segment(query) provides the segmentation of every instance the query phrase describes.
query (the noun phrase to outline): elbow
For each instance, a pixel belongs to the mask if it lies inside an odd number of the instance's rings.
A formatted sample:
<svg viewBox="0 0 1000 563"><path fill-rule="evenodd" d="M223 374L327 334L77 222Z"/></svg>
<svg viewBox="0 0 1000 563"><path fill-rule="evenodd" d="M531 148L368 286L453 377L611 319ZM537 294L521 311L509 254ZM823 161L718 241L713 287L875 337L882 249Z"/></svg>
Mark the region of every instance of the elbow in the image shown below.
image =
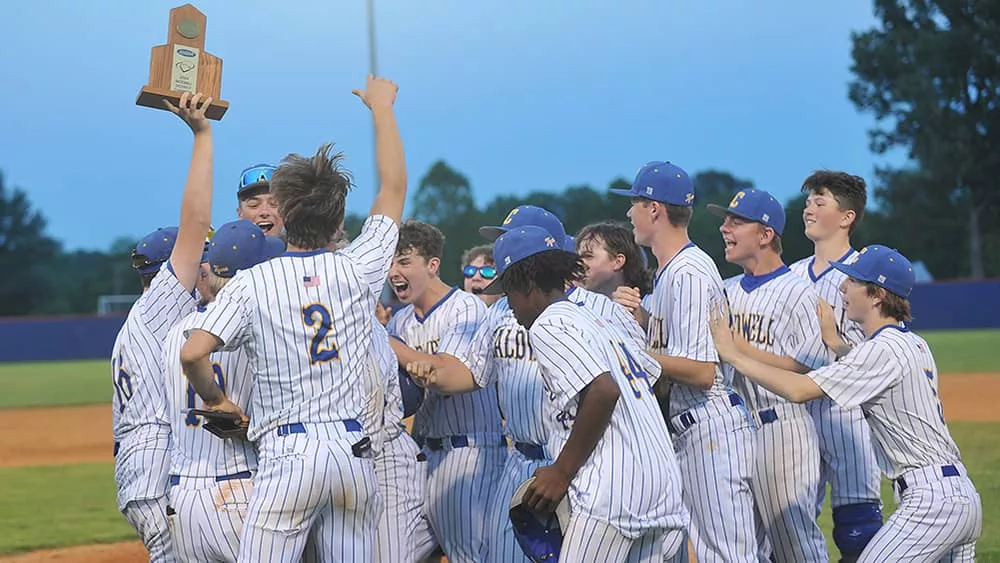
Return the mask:
<svg viewBox="0 0 1000 563"><path fill-rule="evenodd" d="M702 363L697 371L695 381L695 386L702 390L707 390L711 389L715 382L716 368L717 364L713 363Z"/></svg>
<svg viewBox="0 0 1000 563"><path fill-rule="evenodd" d="M616 405L621 395L621 391L619 387L612 377L610 373L605 373L597 379L589 392L598 396L602 402L612 407Z"/></svg>
<svg viewBox="0 0 1000 563"><path fill-rule="evenodd" d="M180 362L185 373L200 360L202 359L202 357L189 342L182 347L180 353Z"/></svg>

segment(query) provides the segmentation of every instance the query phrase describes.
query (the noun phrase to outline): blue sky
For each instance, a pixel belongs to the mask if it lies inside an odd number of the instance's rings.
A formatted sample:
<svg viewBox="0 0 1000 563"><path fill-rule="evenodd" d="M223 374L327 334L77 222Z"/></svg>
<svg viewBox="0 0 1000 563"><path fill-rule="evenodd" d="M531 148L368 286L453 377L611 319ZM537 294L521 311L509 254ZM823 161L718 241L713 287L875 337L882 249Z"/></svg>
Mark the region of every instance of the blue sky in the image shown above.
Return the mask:
<svg viewBox="0 0 1000 563"><path fill-rule="evenodd" d="M803 178L819 166L846 169L870 179L879 159L868 151L866 132L873 120L856 112L846 97L850 63L850 31L874 26L870 0L728 0L674 1L376 0L379 71L401 85L396 107L406 147L411 190L433 162L441 157L470 178L479 204L502 192L517 194L587 183L602 190L614 177L629 176L646 160L671 160L693 173L710 168L727 170L785 198L795 193ZM0 165L8 186L22 187L49 220L49 232L70 248L105 248L118 236L138 237L161 225L175 224L192 141L188 129L170 113L135 106L135 96L148 79L150 47L165 43L168 12L181 1L51 0L11 4L0 47L5 57L7 94L0 108L0 130L4 131ZM295 0L287 2L203 0L194 4L208 16L205 50L224 59L222 95L232 106L216 129L214 224L234 219L236 180L245 165L277 161L289 152L311 153L324 141L336 141L359 186L348 198L348 209L364 213L372 200L373 161L370 116L350 90L362 85L369 65L364 0Z"/></svg>

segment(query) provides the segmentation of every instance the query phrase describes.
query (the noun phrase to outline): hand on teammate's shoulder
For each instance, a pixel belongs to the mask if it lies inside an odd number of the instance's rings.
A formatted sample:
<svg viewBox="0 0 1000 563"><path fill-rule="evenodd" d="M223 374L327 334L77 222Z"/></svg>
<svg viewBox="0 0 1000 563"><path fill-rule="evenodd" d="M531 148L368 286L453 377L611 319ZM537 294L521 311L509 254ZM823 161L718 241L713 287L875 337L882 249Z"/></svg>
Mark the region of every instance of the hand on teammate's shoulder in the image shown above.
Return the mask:
<svg viewBox="0 0 1000 563"><path fill-rule="evenodd" d="M638 288L623 286L619 286L612 294L612 300L623 306L630 312L634 314L637 309L641 307L641 296Z"/></svg>
<svg viewBox="0 0 1000 563"><path fill-rule="evenodd" d="M200 93L191 94L187 92L183 92L177 106L172 104L169 100L164 100L164 104L168 110L177 115L189 126L195 135L211 131L210 123L205 114L206 111L213 100L211 97L205 97Z"/></svg>
<svg viewBox="0 0 1000 563"><path fill-rule="evenodd" d="M398 89L398 85L387 79L369 74L367 78L366 86L364 90L355 89L351 92L360 98L367 107L371 109L378 107L391 107L394 103Z"/></svg>

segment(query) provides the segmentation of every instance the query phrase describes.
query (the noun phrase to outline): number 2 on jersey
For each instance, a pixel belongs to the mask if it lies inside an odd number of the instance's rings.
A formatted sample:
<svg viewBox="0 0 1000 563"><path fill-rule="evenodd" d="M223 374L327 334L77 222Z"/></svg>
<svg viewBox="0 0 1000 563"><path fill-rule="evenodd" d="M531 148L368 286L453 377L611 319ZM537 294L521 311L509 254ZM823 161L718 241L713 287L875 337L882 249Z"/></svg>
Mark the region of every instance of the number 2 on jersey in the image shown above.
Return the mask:
<svg viewBox="0 0 1000 563"><path fill-rule="evenodd" d="M648 374L629 351L623 342L618 342L617 347L621 350L622 354L618 354L618 349L616 352L621 368L631 387L636 398L641 399L642 395L641 389L637 388L635 380L640 379L645 382L645 388L652 392L653 388L649 380Z"/></svg>
<svg viewBox="0 0 1000 563"><path fill-rule="evenodd" d="M221 391L225 392L226 386L224 374L220 364L216 363L212 363L212 368ZM188 382L187 389L187 408L192 409L196 408L197 395L193 386ZM193 427L198 427L202 420L196 415L188 414L185 420L186 426Z"/></svg>
<svg viewBox="0 0 1000 563"><path fill-rule="evenodd" d="M328 308L324 304L316 303L303 307L302 314L305 325L316 330L309 347L310 364L316 364L339 359L339 351L335 343L327 341L332 327L332 316Z"/></svg>

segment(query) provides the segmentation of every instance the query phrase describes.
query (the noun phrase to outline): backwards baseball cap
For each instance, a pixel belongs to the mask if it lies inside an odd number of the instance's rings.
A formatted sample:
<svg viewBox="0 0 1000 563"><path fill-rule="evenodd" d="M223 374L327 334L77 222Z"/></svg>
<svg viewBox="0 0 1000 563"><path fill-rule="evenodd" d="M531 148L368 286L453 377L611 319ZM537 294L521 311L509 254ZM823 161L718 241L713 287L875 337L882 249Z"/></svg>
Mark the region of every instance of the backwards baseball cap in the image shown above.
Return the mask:
<svg viewBox="0 0 1000 563"><path fill-rule="evenodd" d="M552 513L542 513L531 510L522 503L528 488L534 480L534 476L524 481L516 490L509 504L509 517L512 523L515 537L526 556L536 563L552 563L559 559L563 537L568 529L570 516L567 498L563 498Z"/></svg>
<svg viewBox="0 0 1000 563"><path fill-rule="evenodd" d="M249 193L258 189L267 189L271 178L277 167L266 164L257 164L243 170L241 174L237 195L241 199L247 196Z"/></svg>
<svg viewBox="0 0 1000 563"><path fill-rule="evenodd" d="M237 220L223 225L217 230L210 243L207 257L211 270L215 275L226 278L232 278L238 271L247 269L280 255L285 251L285 243L278 238L266 236L260 228L249 220Z"/></svg>
<svg viewBox="0 0 1000 563"><path fill-rule="evenodd" d="M854 279L875 284L902 298L907 298L910 294L915 283L915 276L911 262L904 256L894 249L881 245L871 245L863 248L860 252L843 263L831 262L830 266Z"/></svg>
<svg viewBox="0 0 1000 563"><path fill-rule="evenodd" d="M767 191L754 189L748 189L737 192L730 202L727 208L714 204L707 205L707 209L712 213L723 218L729 214L751 221L760 223L773 229L778 235L782 234L785 224L785 213L782 205Z"/></svg>
<svg viewBox="0 0 1000 563"><path fill-rule="evenodd" d="M678 206L693 206L695 198L695 191L694 184L685 170L669 162L661 161L655 161L646 164L639 170L630 189L610 189L612 194L635 198L642 198Z"/></svg>
<svg viewBox="0 0 1000 563"><path fill-rule="evenodd" d="M566 231L560 219L554 214L543 208L531 205L521 205L511 210L504 220L501 226L484 226L479 228L479 233L489 240L493 241L506 232L524 226L532 226L541 227L553 236L564 250L575 251L575 246L565 246L568 242Z"/></svg>
<svg viewBox="0 0 1000 563"><path fill-rule="evenodd" d="M141 274L147 274L157 272L162 264L169 259L176 241L178 231L178 227L161 227L141 239L131 253L131 265Z"/></svg>
<svg viewBox="0 0 1000 563"><path fill-rule="evenodd" d="M497 295L507 292L503 284L503 274L510 266L535 254L551 250L563 250L564 239L558 239L548 231L540 227L532 225L527 225L506 232L496 239L493 249L493 254L498 272L497 277L481 291L485 295Z"/></svg>

